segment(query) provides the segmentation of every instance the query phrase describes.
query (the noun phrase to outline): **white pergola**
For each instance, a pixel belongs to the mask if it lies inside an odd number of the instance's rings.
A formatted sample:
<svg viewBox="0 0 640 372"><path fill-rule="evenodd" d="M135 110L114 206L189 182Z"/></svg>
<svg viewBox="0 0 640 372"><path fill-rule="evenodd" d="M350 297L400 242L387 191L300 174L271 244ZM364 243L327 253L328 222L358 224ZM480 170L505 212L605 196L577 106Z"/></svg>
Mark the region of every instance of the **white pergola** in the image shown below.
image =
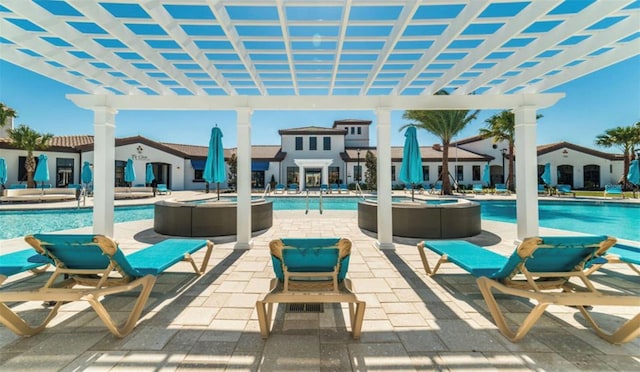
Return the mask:
<svg viewBox="0 0 640 372"><path fill-rule="evenodd" d="M333 1L275 0L65 0L3 0L0 6L0 58L86 92L68 96L77 106L94 111L95 151L95 183L94 232L113 235L113 172L116 113L122 110L235 110L237 114L238 197L237 248L250 247L251 113L256 110L374 110L377 116L378 184L378 243L381 248L393 248L391 225L391 110L467 109L509 109L515 112L518 155L517 179L517 237L538 235L536 140L536 110L554 105L564 94L547 92L553 88L602 68L640 54L640 2L635 0L577 1L545 0L514 1L498 0L337 0ZM451 93L447 96L432 95L443 88Z"/></svg>

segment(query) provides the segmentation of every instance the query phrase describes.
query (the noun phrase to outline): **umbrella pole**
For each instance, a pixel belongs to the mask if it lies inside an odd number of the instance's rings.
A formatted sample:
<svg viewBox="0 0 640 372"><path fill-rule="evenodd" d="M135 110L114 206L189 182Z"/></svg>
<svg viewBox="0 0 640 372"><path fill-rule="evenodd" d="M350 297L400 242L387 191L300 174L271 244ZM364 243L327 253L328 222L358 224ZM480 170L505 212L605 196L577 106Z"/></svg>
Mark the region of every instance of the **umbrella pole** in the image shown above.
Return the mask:
<svg viewBox="0 0 640 372"><path fill-rule="evenodd" d="M412 199L412 203L414 200L414 184L412 184L411 195Z"/></svg>
<svg viewBox="0 0 640 372"><path fill-rule="evenodd" d="M220 184L218 181L217 186L217 199L220 200Z"/></svg>

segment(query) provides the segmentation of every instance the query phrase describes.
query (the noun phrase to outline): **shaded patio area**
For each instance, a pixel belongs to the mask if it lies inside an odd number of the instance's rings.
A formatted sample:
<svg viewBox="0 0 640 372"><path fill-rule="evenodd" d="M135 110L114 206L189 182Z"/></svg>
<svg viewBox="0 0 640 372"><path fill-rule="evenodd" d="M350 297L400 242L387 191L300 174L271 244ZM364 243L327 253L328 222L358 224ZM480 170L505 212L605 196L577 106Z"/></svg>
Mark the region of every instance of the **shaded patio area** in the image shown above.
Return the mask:
<svg viewBox="0 0 640 372"><path fill-rule="evenodd" d="M490 316L473 278L453 265L444 267L436 278L425 276L413 239L395 238L396 250L380 250L374 247L375 235L358 229L355 211L327 211L322 215L312 212L305 216L303 211L275 211L273 228L254 235L254 249L237 251L231 238L214 239L216 246L206 274L198 279L182 262L160 276L140 322L132 334L122 340L113 337L90 309L82 304L67 304L61 308L61 313L45 332L30 338L19 338L5 328L0 328L0 370L80 370L84 369L123 370L274 370L470 370L474 369L545 370L637 370L640 366L640 339L621 346L609 344L595 335L575 308L553 306L522 342L513 345L499 333ZM284 305L277 308L273 332L267 340L261 340L254 302L267 291L269 279L273 276L267 244L271 239L285 237L350 237L354 244L349 272L356 291L367 303L361 339L355 342L349 335L347 308L326 304L322 313L289 313ZM165 239L153 232L151 220L116 224L115 237L126 251L131 251ZM503 254L512 251L515 232L512 224L483 221L483 232L470 240ZM594 274L594 282L600 287L640 293L638 276L624 265L614 265ZM632 316L637 309L595 308L599 318L615 323ZM520 320L531 306L524 301L504 299L509 319ZM132 297L122 295L107 299L107 306L113 309L132 307ZM44 281L46 276L25 276L10 279L13 286L29 286ZM42 310L40 304L19 304L23 317ZM2 248L24 247L20 239L2 240ZM542 234L568 233L543 228Z"/></svg>

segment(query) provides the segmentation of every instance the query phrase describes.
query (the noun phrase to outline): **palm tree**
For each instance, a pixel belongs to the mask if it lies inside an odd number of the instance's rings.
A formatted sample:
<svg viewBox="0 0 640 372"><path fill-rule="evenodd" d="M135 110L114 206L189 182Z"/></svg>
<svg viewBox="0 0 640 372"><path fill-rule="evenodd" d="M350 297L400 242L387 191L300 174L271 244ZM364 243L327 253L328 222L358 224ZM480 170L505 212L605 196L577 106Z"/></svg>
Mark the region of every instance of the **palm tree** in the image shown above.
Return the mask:
<svg viewBox="0 0 640 372"><path fill-rule="evenodd" d="M25 169L27 173L27 181L28 187L34 187L33 176L36 166L33 154L34 150L45 150L48 146L48 142L52 139L53 135L49 133L40 133L23 124L14 129L10 129L8 132L11 143L16 147L27 151L27 155L25 163Z"/></svg>
<svg viewBox="0 0 640 372"><path fill-rule="evenodd" d="M18 116L16 111L13 109L5 105L4 103L0 102L0 128L2 128L6 126L8 122L7 121L8 118L15 118Z"/></svg>
<svg viewBox="0 0 640 372"><path fill-rule="evenodd" d="M480 136L483 138L493 138L493 142L496 143L504 141L508 141L508 170L507 185L510 191L515 191L515 186L513 181L514 169L514 154L515 132L515 113L505 110L496 114L485 120L486 128L480 128ZM540 119L544 115L540 114L537 114L536 119Z"/></svg>
<svg viewBox="0 0 640 372"><path fill-rule="evenodd" d="M461 110L408 110L403 114L403 118L411 120L418 123L405 125L400 128L400 131L411 125L415 125L418 128L423 129L435 135L441 139L443 155L442 164L442 172L440 176L442 180L442 193L446 195L452 194L451 184L448 175L449 146L452 139L472 121L476 119L479 111ZM448 95L447 91L441 90L436 93L436 95Z"/></svg>
<svg viewBox="0 0 640 372"><path fill-rule="evenodd" d="M640 145L640 121L635 124L627 127L621 127L621 126L605 130L605 133L597 136L595 143L597 145L609 148L610 147L617 146L623 151L624 157L624 175L628 174L630 162L636 145ZM628 186L626 176L621 178L625 188Z"/></svg>

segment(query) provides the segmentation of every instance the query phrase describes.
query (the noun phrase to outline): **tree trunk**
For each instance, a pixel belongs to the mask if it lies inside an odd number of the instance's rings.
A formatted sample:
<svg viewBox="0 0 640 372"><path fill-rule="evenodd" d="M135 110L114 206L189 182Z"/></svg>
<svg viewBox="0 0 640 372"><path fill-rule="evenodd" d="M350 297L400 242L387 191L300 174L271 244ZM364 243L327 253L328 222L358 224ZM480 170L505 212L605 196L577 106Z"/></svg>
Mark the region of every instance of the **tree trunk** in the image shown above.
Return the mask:
<svg viewBox="0 0 640 372"><path fill-rule="evenodd" d="M35 160L30 152L29 154L28 152L25 162L25 168L27 175L27 187L30 188L36 187L34 185L33 177L35 169Z"/></svg>
<svg viewBox="0 0 640 372"><path fill-rule="evenodd" d="M452 193L450 181L448 175L448 164L449 146L449 142L443 142L443 153L442 170L441 174L442 182L442 195L451 195Z"/></svg>
<svg viewBox="0 0 640 372"><path fill-rule="evenodd" d="M508 165L509 171L507 180L508 188L510 191L515 192L515 186L513 181L514 171L514 146L513 142L509 142L508 148L509 156L509 160Z"/></svg>
<svg viewBox="0 0 640 372"><path fill-rule="evenodd" d="M623 177L623 189L627 189L629 185L627 178L628 172L629 174L630 162L632 154L630 151L625 151L624 156Z"/></svg>

